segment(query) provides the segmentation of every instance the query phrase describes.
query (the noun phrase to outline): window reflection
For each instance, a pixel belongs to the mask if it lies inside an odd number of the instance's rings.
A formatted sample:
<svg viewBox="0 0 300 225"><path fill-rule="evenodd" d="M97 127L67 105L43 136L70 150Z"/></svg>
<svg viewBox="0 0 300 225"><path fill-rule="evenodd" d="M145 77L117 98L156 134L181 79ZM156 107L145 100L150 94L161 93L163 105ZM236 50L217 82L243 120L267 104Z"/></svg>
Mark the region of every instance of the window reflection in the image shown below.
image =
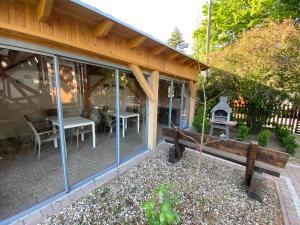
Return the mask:
<svg viewBox="0 0 300 225"><path fill-rule="evenodd" d="M132 73L125 71L120 71L119 73L120 79L119 83L120 93L120 147L121 161L136 153L142 149L146 147L147 142L146 141L146 95L136 79Z"/></svg>
<svg viewBox="0 0 300 225"><path fill-rule="evenodd" d="M56 144L59 137L59 132L56 126L47 119L46 112L49 108L56 109L56 103L53 93L55 93L55 83L53 77L53 70L50 65L53 65L53 58L32 53L7 49L0 49L0 194L0 221L21 211L31 207L64 190L60 150Z"/></svg>

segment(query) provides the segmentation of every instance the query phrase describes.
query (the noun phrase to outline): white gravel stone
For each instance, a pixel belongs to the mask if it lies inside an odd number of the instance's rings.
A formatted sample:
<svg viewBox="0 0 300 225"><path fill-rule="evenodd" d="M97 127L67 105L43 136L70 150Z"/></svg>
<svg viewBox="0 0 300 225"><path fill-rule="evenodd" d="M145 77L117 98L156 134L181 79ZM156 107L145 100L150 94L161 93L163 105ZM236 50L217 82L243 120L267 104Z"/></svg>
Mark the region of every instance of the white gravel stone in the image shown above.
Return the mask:
<svg viewBox="0 0 300 225"><path fill-rule="evenodd" d="M283 224L281 215L279 202L274 183L268 180L263 181L263 190L262 195L264 202L260 203L251 199L247 195L247 190L243 183L244 175L242 172L212 161L201 158L200 171L196 177L199 155L192 152L186 151L182 160L175 164L171 164L167 162L168 151L167 153L168 144L162 144L151 158L141 163L136 167L114 180L106 184L67 207L57 214L46 219L40 225L57 225L122 224L147 224L145 218L144 212L141 208L141 203L145 200L149 198L152 193L159 185L172 182L176 183L175 191L179 194L180 198L179 203L176 209L180 216L180 224L219 224L252 225L259 224L263 225L272 224Z"/></svg>

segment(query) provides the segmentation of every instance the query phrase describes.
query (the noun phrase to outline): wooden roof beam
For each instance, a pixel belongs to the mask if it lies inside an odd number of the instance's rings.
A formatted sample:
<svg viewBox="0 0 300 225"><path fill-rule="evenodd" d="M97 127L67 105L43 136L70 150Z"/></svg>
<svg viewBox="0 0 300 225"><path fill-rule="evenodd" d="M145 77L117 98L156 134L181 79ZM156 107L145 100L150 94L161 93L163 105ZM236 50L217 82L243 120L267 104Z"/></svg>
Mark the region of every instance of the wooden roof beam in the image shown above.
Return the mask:
<svg viewBox="0 0 300 225"><path fill-rule="evenodd" d="M111 30L114 24L114 22L110 20L105 20L101 22L97 25L95 32L95 36L98 38L105 38Z"/></svg>
<svg viewBox="0 0 300 225"><path fill-rule="evenodd" d="M144 75L138 65L133 64L129 64L129 66L133 74L144 91L150 100L150 101L154 101L155 97L154 98L154 94L147 81L144 76Z"/></svg>
<svg viewBox="0 0 300 225"><path fill-rule="evenodd" d="M40 0L37 5L36 11L37 13L37 17L40 22L47 22L50 16L54 0Z"/></svg>
<svg viewBox="0 0 300 225"><path fill-rule="evenodd" d="M140 46L147 38L143 36L138 36L136 37L129 40L128 40L127 44L128 42L128 47L131 48L136 48Z"/></svg>
<svg viewBox="0 0 300 225"><path fill-rule="evenodd" d="M182 64L188 61L190 59L187 57L180 59L177 61Z"/></svg>
<svg viewBox="0 0 300 225"><path fill-rule="evenodd" d="M166 54L166 58L170 60L172 60L179 56L179 53L177 52L173 52Z"/></svg>
<svg viewBox="0 0 300 225"><path fill-rule="evenodd" d="M154 55L158 55L163 52L166 48L165 46L157 46L155 47L154 47L150 49L150 53Z"/></svg>

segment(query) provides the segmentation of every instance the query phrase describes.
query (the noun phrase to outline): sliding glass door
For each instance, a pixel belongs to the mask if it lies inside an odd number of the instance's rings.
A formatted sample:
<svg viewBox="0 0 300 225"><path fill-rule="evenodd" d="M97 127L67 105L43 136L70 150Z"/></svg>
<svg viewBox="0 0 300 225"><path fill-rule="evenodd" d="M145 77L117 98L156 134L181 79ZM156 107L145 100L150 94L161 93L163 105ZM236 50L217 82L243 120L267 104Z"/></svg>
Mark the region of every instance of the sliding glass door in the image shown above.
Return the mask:
<svg viewBox="0 0 300 225"><path fill-rule="evenodd" d="M0 221L29 208L65 190L62 162L62 157L59 143L60 135L58 126L51 121L47 116L46 112L50 109L56 110L53 116L57 117L57 104L55 96L56 88L53 65L54 64L53 57L29 52L2 48L0 51Z"/></svg>
<svg viewBox="0 0 300 225"><path fill-rule="evenodd" d="M66 137L68 175L69 185L73 185L112 166L117 164L116 133L116 122L117 118L116 107L116 78L115 70L97 65L70 60L62 59L59 62L60 91L63 108L63 118Z"/></svg>
<svg viewBox="0 0 300 225"><path fill-rule="evenodd" d="M146 134L147 132L147 122L146 113L147 105L146 101L147 99L146 95L136 79L132 73L124 70L119 70L119 95L120 111L119 115L120 119L120 158L122 162L138 152L145 149L147 146Z"/></svg>
<svg viewBox="0 0 300 225"><path fill-rule="evenodd" d="M66 192L71 188L75 188L103 172L114 167L147 148L147 96L132 73L127 71L108 67L88 62L79 61L54 55L43 55L35 52L14 50L4 48L0 50L0 222L18 213L28 210L39 203L43 204L50 198ZM171 89L166 89L166 96Z"/></svg>

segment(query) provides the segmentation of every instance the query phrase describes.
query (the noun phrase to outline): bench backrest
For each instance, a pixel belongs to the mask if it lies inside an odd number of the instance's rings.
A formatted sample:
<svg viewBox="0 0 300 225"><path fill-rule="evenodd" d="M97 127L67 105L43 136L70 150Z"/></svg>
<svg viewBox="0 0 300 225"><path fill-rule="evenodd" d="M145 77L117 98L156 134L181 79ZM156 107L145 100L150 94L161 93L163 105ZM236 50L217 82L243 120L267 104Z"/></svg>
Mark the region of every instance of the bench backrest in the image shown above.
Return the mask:
<svg viewBox="0 0 300 225"><path fill-rule="evenodd" d="M242 156L247 158L250 150L250 145L253 149L253 144L248 143L234 140L226 139L220 139L222 138L206 135L204 135L204 140L205 146L226 152L237 155ZM281 168L285 168L289 158L289 155L286 153L278 151L268 148L257 146L257 151L255 160L277 167ZM201 134L192 132L180 130L173 128L163 128L162 133L166 140L173 141L175 144L175 140L176 136L178 139L177 141L181 140L188 143L192 143L195 146L200 145L201 141ZM192 145L187 145L188 148Z"/></svg>

